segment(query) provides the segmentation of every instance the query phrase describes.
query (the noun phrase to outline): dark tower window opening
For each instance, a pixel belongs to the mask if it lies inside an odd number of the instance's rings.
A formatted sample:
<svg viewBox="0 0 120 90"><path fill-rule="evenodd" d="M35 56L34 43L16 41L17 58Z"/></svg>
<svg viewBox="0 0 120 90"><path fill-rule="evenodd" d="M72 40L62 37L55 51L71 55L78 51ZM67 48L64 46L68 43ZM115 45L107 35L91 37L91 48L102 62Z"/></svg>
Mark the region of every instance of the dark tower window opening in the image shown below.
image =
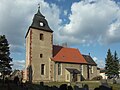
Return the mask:
<svg viewBox="0 0 120 90"><path fill-rule="evenodd" d="M41 64L41 75L44 75L45 73L45 64Z"/></svg>
<svg viewBox="0 0 120 90"><path fill-rule="evenodd" d="M42 28L44 25L44 24L45 23L41 22L39 23Z"/></svg>
<svg viewBox="0 0 120 90"><path fill-rule="evenodd" d="M44 57L43 56L43 54L40 54L40 58Z"/></svg>
<svg viewBox="0 0 120 90"><path fill-rule="evenodd" d="M43 40L44 38L42 32L40 35L40 40Z"/></svg>

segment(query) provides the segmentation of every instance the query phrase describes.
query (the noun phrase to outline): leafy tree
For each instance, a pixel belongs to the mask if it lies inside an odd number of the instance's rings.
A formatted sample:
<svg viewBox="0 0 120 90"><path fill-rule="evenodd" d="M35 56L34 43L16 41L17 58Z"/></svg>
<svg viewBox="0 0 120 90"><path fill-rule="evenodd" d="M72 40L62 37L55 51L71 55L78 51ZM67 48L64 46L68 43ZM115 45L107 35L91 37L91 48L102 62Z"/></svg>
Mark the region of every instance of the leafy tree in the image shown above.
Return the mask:
<svg viewBox="0 0 120 90"><path fill-rule="evenodd" d="M5 36L6 35L0 35L0 72L2 73L3 77L4 80L4 76L8 74L10 74L10 73L12 70L10 62L12 61L12 57L11 59L10 56L9 45L7 40Z"/></svg>
<svg viewBox="0 0 120 90"><path fill-rule="evenodd" d="M106 71L106 76L107 74L108 78L112 76L113 74L114 76L114 70L113 63L114 65L113 56L111 53L110 49L108 49L107 56L108 57L104 60L106 61L105 67Z"/></svg>
<svg viewBox="0 0 120 90"><path fill-rule="evenodd" d="M114 69L114 76L117 76L118 78L119 74L119 59L117 55L117 52L115 50L113 59L114 63L113 65Z"/></svg>

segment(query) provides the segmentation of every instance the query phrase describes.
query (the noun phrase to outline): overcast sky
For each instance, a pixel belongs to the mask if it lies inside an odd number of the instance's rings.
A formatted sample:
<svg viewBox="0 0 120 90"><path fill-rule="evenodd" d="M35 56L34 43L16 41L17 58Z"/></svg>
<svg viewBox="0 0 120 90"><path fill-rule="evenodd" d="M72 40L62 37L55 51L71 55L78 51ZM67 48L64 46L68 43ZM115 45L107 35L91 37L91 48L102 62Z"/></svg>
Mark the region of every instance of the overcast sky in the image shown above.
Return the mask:
<svg viewBox="0 0 120 90"><path fill-rule="evenodd" d="M116 49L118 55L120 58L120 4L119 0L0 0L0 35L6 35L6 39L7 38L10 45L11 57L13 58L13 62L14 64L13 68L20 69L24 68L25 60L25 35L30 25L31 25L34 14L37 13L38 5L39 2L40 4L41 9L40 7L41 12L46 18L49 24L49 25L54 32L54 44L61 44L65 42L69 44L67 45L70 47L78 48L82 54L86 54L91 53L92 58L95 60L99 67L104 67L104 63L106 56L108 48L110 48L113 54Z"/></svg>

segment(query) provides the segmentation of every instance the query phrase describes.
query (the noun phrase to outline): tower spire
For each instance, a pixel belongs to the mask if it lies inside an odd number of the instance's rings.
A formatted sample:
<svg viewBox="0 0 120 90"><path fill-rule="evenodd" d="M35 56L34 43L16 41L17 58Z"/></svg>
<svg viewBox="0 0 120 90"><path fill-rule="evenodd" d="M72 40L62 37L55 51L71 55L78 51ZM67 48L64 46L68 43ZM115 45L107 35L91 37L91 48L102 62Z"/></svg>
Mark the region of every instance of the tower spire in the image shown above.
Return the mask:
<svg viewBox="0 0 120 90"><path fill-rule="evenodd" d="M41 16L41 17L45 18L46 17L42 15L40 11L40 3L38 3L38 10L37 15Z"/></svg>
<svg viewBox="0 0 120 90"><path fill-rule="evenodd" d="M38 3L38 12L40 12L40 3Z"/></svg>

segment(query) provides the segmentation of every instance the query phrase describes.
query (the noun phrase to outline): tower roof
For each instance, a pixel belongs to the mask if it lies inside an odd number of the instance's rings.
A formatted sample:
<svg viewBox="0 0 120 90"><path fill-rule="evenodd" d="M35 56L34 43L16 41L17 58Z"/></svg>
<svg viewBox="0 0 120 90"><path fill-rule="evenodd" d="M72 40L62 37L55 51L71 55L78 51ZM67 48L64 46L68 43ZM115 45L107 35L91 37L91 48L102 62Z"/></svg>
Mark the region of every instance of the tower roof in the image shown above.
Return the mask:
<svg viewBox="0 0 120 90"><path fill-rule="evenodd" d="M53 32L50 28L46 19L45 20L45 16L42 15L40 11L40 6L38 7L38 11L34 16L33 21L30 27L31 28L39 29L40 30L51 32Z"/></svg>
<svg viewBox="0 0 120 90"><path fill-rule="evenodd" d="M40 11L40 6L39 4L38 11L36 14L44 18L46 17L42 15Z"/></svg>
<svg viewBox="0 0 120 90"><path fill-rule="evenodd" d="M40 11L40 7L39 5L37 13L35 14L31 25L29 28L29 29L32 28L39 30L50 32L52 33L53 32L49 26L47 20L46 20L44 15L42 15L42 13ZM29 31L28 29L28 31L25 37L26 37Z"/></svg>

